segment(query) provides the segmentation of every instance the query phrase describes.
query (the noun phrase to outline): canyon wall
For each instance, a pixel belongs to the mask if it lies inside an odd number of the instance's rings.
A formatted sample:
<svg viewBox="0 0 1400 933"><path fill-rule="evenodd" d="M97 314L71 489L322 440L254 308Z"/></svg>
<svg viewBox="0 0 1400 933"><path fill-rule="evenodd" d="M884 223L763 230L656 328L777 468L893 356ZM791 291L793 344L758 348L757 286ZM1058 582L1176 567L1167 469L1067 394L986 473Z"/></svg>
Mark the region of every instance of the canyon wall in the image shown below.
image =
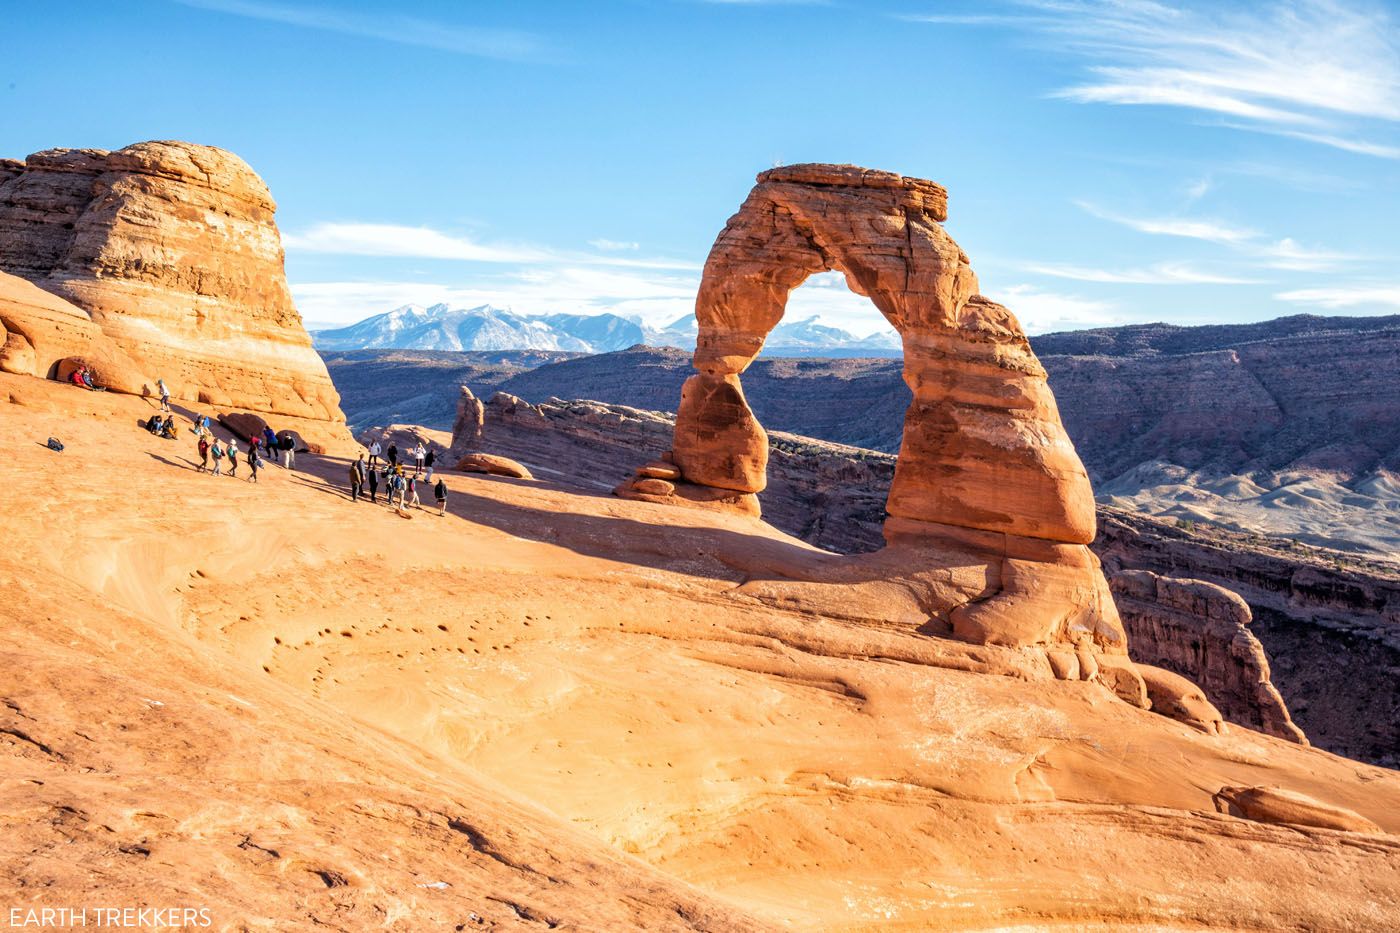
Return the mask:
<svg viewBox="0 0 1400 933"><path fill-rule="evenodd" d="M9 160L0 174L0 270L29 281L87 312L95 325L147 380L146 393L154 391L153 380L163 379L174 397L197 405L236 408L337 425L344 423L337 393L299 318L285 279L281 241L274 219L275 204L265 184L240 158L223 150L180 142L144 142L120 150L58 149L35 153L21 163ZM53 375L37 358L34 375Z"/></svg>

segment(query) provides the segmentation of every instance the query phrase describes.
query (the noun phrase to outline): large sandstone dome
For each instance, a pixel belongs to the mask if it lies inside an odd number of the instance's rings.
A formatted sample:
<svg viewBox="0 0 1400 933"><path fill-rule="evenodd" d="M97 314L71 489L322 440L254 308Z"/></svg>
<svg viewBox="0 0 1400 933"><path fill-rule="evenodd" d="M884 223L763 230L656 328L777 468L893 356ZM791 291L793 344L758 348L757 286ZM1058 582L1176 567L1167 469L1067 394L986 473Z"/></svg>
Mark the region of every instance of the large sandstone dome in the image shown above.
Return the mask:
<svg viewBox="0 0 1400 933"><path fill-rule="evenodd" d="M204 405L232 407L318 421L343 422L338 395L302 324L286 282L281 238L274 221L275 204L265 184L242 159L224 150L183 142L141 142L113 152L90 149L52 149L0 163L0 271L23 278L86 311L100 330L150 382L162 377L175 397ZM12 310L15 325L6 331L25 333L21 313Z"/></svg>

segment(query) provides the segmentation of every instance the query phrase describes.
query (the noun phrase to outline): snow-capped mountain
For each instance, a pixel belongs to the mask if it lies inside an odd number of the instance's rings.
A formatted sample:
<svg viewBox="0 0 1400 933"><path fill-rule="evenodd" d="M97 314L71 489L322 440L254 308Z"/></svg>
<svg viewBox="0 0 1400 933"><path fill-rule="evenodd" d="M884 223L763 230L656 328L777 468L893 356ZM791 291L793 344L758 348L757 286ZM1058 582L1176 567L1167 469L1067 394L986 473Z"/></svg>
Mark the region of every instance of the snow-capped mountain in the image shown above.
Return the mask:
<svg viewBox="0 0 1400 933"><path fill-rule="evenodd" d="M588 353L612 352L640 344L694 348L698 327L693 315L685 315L660 330L612 313L526 316L488 305L470 309L453 309L444 303L429 307L406 305L346 327L311 331L315 347L324 350L393 349L450 350L555 350ZM767 339L766 348L771 355L819 356L825 354L844 356L860 355L883 356L898 355L901 344L893 331L859 339L845 330L822 323L816 316L780 324Z"/></svg>
<svg viewBox="0 0 1400 933"><path fill-rule="evenodd" d="M470 309L452 309L444 303L426 307L409 304L342 328L312 332L314 346L325 351L383 348L440 350L558 350L590 353L624 349L646 340L640 325L614 314L586 315L559 314L533 317L486 305Z"/></svg>

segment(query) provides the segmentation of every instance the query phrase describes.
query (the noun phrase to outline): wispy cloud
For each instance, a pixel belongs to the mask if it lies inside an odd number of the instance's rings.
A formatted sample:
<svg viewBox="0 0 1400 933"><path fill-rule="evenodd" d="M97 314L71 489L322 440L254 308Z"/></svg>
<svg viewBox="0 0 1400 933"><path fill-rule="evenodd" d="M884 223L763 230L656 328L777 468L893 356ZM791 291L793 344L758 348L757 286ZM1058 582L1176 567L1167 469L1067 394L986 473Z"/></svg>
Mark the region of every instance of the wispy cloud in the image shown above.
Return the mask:
<svg viewBox="0 0 1400 933"><path fill-rule="evenodd" d="M1309 304L1333 310L1360 307L1376 307L1386 309L1400 309L1400 284L1364 285L1305 289L1284 292L1274 295L1277 299L1298 303Z"/></svg>
<svg viewBox="0 0 1400 933"><path fill-rule="evenodd" d="M456 25L389 12L369 13L309 5L261 2L257 0L174 0L182 5L247 18L478 57L521 61L542 59L546 54L546 45L538 35L515 30Z"/></svg>
<svg viewBox="0 0 1400 933"><path fill-rule="evenodd" d="M603 238L589 240L588 243L596 249L604 251L636 251L640 248L640 244L634 241L620 241Z"/></svg>
<svg viewBox="0 0 1400 933"><path fill-rule="evenodd" d="M1304 245L1291 238L1271 240L1259 231L1211 219L1156 217L1135 217L1108 211L1088 202L1075 202L1079 207L1094 216L1146 234L1162 235L1202 241L1225 246L1263 267L1297 271L1324 271L1371 257Z"/></svg>
<svg viewBox="0 0 1400 933"><path fill-rule="evenodd" d="M1016 284L997 290L991 297L1009 307L1021 323L1024 331L1029 334L1039 334L1062 330L1112 325L1124 320L1111 302L1048 291L1029 284Z"/></svg>
<svg viewBox="0 0 1400 933"><path fill-rule="evenodd" d="M1204 219L1159 217L1132 217L1111 212L1089 202L1075 201L1076 205L1095 217L1125 226L1143 233L1172 236L1225 244L1237 244L1256 239L1260 234L1256 231L1216 220Z"/></svg>
<svg viewBox="0 0 1400 933"><path fill-rule="evenodd" d="M1393 135L1400 116L1400 34L1392 12L1380 4L1339 0L1288 0L1251 4L1141 0L1009 0L1007 15L988 15L983 8L967 15L941 14L922 18L935 23L976 25L1005 23L1052 41L1055 48L1078 56L1085 65L1085 79L1051 93L1055 97L1085 103L1174 107L1227 117L1235 128L1271 132L1360 154L1388 158L1400 158L1400 148L1364 137L1377 131Z"/></svg>
<svg viewBox="0 0 1400 933"><path fill-rule="evenodd" d="M446 233L432 228L380 223L340 222L320 222L300 232L284 232L282 237L285 248L294 252L393 258L419 258L502 264L569 264L606 265L661 269L699 269L699 263L680 260L609 256L564 252L523 244L488 244L462 235ZM614 244L614 249L635 250L637 243Z"/></svg>
<svg viewBox="0 0 1400 933"><path fill-rule="evenodd" d="M1159 263L1147 268L1112 270L1061 264L1034 264L1026 267L1028 271L1043 275L1079 281L1113 284L1228 284L1233 285L1260 284L1259 280L1226 275L1199 269L1184 263Z"/></svg>

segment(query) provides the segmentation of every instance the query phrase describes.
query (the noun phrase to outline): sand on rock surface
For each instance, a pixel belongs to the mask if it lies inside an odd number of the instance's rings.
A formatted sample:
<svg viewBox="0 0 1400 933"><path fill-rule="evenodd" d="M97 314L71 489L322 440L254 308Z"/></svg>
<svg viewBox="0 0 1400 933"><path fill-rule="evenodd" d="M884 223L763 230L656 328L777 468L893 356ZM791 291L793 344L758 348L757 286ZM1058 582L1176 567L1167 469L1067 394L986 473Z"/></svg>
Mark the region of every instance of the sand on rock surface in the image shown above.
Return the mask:
<svg viewBox="0 0 1400 933"><path fill-rule="evenodd" d="M906 622L852 621L755 597L775 566L818 564L830 556L747 517L624 500L552 484L447 472L449 514L424 509L406 523L380 504L348 501L345 458L300 455L297 473L268 466L257 483L196 473L193 436L161 441L135 427L153 402L0 374L0 429L8 545L0 555L0 794L0 905L165 904L211 908L215 928L452 929L553 926L587 929L985 929L1101 926L1108 929L1387 929L1400 923L1400 775L1229 725L1217 736L1122 702L1099 684L1057 681L1034 654L922 635ZM1290 802L1259 820L1219 811L1223 788L1279 788ZM1285 822L1291 813L1326 813L1334 826L1379 827L1368 832ZM62 454L42 446L51 434L65 441ZM892 592L889 619L905 608Z"/></svg>

